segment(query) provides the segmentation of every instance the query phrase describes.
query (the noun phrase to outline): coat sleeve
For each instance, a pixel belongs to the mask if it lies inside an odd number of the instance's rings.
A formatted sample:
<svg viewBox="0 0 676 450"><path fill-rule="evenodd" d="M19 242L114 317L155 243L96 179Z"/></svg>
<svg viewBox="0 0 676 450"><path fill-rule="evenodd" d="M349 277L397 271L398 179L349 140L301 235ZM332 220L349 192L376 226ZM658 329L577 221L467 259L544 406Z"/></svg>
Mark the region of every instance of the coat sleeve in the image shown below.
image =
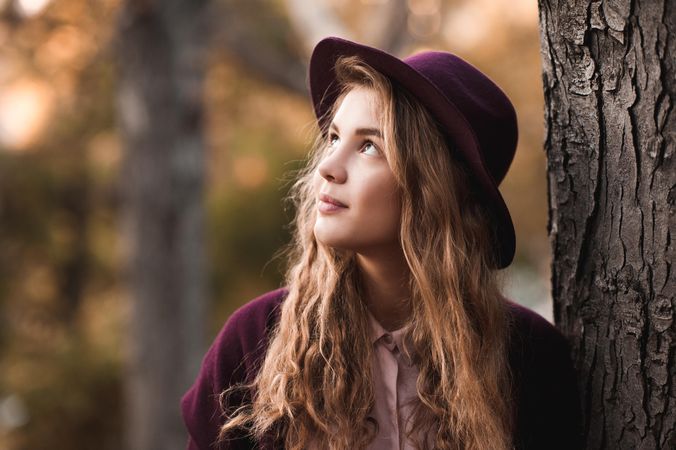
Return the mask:
<svg viewBox="0 0 676 450"><path fill-rule="evenodd" d="M576 371L572 362L569 343L561 332L543 318L533 312L527 312L528 318L520 324L522 328L517 339L519 358L519 408L517 418L517 449L522 450L548 449L574 450L582 448L582 427L580 401Z"/></svg>
<svg viewBox="0 0 676 450"><path fill-rule="evenodd" d="M204 356L199 372L195 381L182 398L180 404L182 416L189 435L187 446L187 450L211 450L220 449L235 450L252 449L256 447L250 439L243 436L235 436L224 442L218 443L217 438L224 419L219 397L225 389L236 384L249 382L253 380L261 360L265 353L268 332L273 323L275 315L271 314L276 308L284 291L278 289L253 300L235 312L227 321ZM229 410L249 401L249 396L236 394L229 397L224 407Z"/></svg>

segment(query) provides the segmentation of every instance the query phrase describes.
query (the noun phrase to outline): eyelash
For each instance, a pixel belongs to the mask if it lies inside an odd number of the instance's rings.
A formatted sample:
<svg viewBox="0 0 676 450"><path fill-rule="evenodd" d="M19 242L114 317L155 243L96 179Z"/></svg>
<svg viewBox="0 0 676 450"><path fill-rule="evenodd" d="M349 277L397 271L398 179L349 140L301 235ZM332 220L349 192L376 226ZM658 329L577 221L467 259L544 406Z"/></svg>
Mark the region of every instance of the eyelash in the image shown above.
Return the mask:
<svg viewBox="0 0 676 450"><path fill-rule="evenodd" d="M364 140L361 148L362 148L366 145L371 145L378 152L376 153L380 153L380 149L379 148L373 141L369 140ZM330 132L328 142L329 140L329 146L332 146L333 140L335 138L339 138L337 134L335 133L331 133Z"/></svg>

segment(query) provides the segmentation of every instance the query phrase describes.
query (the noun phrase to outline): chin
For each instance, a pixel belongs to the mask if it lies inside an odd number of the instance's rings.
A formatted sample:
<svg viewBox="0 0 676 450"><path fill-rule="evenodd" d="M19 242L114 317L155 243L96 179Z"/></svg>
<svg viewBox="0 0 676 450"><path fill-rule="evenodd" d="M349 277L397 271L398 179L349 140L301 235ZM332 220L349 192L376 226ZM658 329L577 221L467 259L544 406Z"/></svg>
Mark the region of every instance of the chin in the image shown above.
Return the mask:
<svg viewBox="0 0 676 450"><path fill-rule="evenodd" d="M320 237L322 236L315 235L317 242L325 246L330 247L336 249L345 249L347 248L345 244L345 243L340 240L328 238Z"/></svg>
<svg viewBox="0 0 676 450"><path fill-rule="evenodd" d="M314 232L314 236L318 243L336 249L349 250L352 246L349 241L345 236L339 236L334 233L327 230L317 229L319 228L315 227Z"/></svg>

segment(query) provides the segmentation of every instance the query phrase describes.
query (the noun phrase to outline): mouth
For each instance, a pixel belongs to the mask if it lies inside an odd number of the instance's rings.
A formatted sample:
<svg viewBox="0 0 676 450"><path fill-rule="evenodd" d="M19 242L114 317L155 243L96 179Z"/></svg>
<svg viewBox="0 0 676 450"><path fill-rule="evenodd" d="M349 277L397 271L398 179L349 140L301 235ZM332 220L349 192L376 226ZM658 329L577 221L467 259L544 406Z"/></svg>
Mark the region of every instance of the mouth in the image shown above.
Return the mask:
<svg viewBox="0 0 676 450"><path fill-rule="evenodd" d="M326 194L321 193L319 197L320 201L334 206L337 207L347 208L347 205L336 199Z"/></svg>
<svg viewBox="0 0 676 450"><path fill-rule="evenodd" d="M329 214L336 213L344 210L348 208L345 204L338 200L326 194L320 194L318 202L317 207L320 213L324 215Z"/></svg>

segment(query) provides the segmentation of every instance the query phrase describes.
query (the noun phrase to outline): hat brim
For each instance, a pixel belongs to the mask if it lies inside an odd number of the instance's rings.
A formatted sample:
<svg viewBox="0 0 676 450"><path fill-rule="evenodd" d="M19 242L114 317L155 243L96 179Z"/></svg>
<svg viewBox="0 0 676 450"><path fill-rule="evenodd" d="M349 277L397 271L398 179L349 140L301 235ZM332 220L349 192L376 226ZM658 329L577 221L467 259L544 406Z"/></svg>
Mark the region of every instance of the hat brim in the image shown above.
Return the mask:
<svg viewBox="0 0 676 450"><path fill-rule="evenodd" d="M510 214L494 180L486 168L477 137L463 114L429 79L402 60L378 49L335 37L322 39L314 48L309 65L309 79L310 91L315 113L322 127L329 120L328 113L340 93L334 70L336 60L343 56L358 56L366 63L405 89L425 106L437 121L442 125L441 130L450 141L452 148L468 167L471 175L477 179L472 180L481 199L490 203L491 207L486 209L493 217L498 227L494 230L495 244L498 248L498 268L505 268L512 262L515 250L515 234Z"/></svg>

